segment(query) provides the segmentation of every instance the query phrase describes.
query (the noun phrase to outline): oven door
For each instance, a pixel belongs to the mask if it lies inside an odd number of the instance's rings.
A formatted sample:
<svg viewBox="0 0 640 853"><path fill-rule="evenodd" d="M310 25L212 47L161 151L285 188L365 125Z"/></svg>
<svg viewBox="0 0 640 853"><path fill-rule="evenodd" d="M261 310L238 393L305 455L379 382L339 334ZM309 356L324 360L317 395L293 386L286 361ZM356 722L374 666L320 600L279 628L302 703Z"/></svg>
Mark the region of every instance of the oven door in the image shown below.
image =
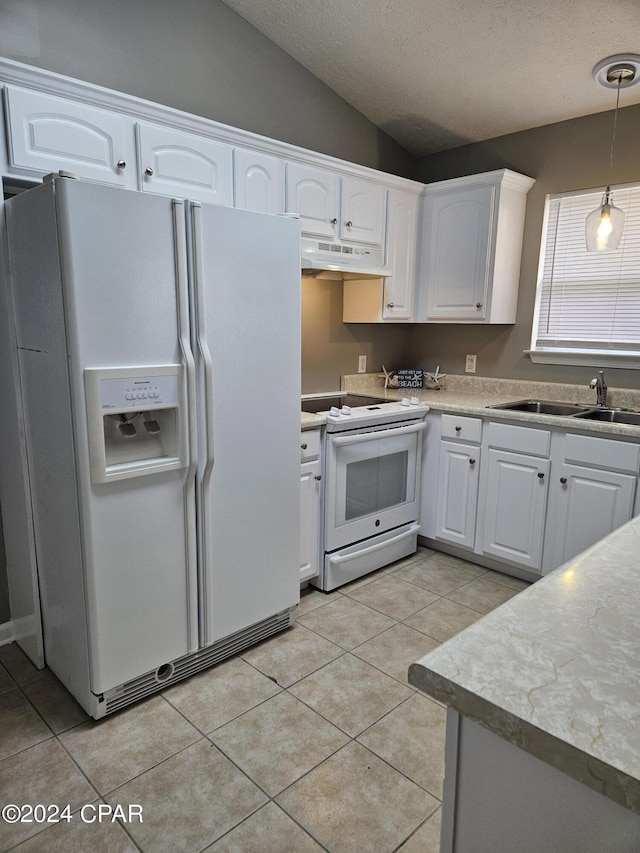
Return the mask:
<svg viewBox="0 0 640 853"><path fill-rule="evenodd" d="M325 486L325 551L332 551L415 520L418 516L419 470L421 455L422 432L425 427L424 420L406 425L391 427L380 427L352 434L327 434L327 456Z"/></svg>

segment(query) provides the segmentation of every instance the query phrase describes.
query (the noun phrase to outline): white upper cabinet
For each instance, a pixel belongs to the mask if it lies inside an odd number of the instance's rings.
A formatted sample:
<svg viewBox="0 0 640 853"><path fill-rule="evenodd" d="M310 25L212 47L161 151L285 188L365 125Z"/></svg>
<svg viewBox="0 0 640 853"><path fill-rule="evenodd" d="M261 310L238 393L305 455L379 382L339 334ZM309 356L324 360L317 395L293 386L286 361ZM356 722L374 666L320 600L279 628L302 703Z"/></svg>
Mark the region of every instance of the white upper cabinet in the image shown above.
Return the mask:
<svg viewBox="0 0 640 853"><path fill-rule="evenodd" d="M260 212L275 214L283 213L285 209L284 200L284 162L272 155L236 147L234 151L234 207Z"/></svg>
<svg viewBox="0 0 640 853"><path fill-rule="evenodd" d="M140 189L147 192L180 197L226 206L233 206L232 147L224 143L199 135L148 122L137 122L137 136Z"/></svg>
<svg viewBox="0 0 640 853"><path fill-rule="evenodd" d="M382 184L354 177L340 177L337 173L319 167L289 162L286 167L286 211L300 215L302 234L369 246L382 247L385 235L386 203L387 190Z"/></svg>
<svg viewBox="0 0 640 853"><path fill-rule="evenodd" d="M245 210L254 210L260 213L284 213L284 162L276 157L257 151L250 151L244 148L234 148L233 157L234 205Z"/></svg>
<svg viewBox="0 0 640 853"><path fill-rule="evenodd" d="M137 187L133 133L133 120L116 112L91 106L81 102L12 86L5 86L6 101L8 166L19 174L35 173L39 176L62 169L72 172L80 177L132 189Z"/></svg>
<svg viewBox="0 0 640 853"><path fill-rule="evenodd" d="M424 219L419 278L420 305L417 320L426 322L515 323L522 243L527 192L534 183L532 179L507 170L492 172L426 185L424 200Z"/></svg>
<svg viewBox="0 0 640 853"><path fill-rule="evenodd" d="M355 178L343 177L341 181L341 209L339 235L342 241L362 243L375 246L382 246L384 238L384 233L386 206L386 190L382 185L369 181Z"/></svg>
<svg viewBox="0 0 640 853"><path fill-rule="evenodd" d="M299 214L301 221L301 229L303 233L332 239L336 236L339 213L339 176L328 170L296 163L286 163L286 212Z"/></svg>
<svg viewBox="0 0 640 853"><path fill-rule="evenodd" d="M408 321L413 319L415 286L416 282L417 222L419 199L417 195L397 190L390 190L388 198L388 220L386 250L386 264L393 273L384 280L384 295L382 309L382 314L385 321L403 320Z"/></svg>
<svg viewBox="0 0 640 853"><path fill-rule="evenodd" d="M416 283L416 253L419 195L393 189L388 192L387 224L385 250L385 266L390 272L389 276L345 281L343 287L343 321L372 323L411 322L414 318L414 298Z"/></svg>

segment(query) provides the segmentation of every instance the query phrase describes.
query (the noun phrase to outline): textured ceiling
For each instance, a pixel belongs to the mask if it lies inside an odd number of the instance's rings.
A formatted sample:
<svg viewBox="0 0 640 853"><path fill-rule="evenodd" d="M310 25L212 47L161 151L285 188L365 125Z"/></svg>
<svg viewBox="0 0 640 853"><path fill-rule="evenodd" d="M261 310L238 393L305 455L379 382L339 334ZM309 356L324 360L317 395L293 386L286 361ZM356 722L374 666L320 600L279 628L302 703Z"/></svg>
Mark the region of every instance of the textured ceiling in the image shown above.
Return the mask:
<svg viewBox="0 0 640 853"><path fill-rule="evenodd" d="M411 153L421 155L615 107L615 92L598 86L591 77L594 64L612 54L640 52L640 0L224 0L227 4ZM640 102L640 85L621 93L621 106Z"/></svg>

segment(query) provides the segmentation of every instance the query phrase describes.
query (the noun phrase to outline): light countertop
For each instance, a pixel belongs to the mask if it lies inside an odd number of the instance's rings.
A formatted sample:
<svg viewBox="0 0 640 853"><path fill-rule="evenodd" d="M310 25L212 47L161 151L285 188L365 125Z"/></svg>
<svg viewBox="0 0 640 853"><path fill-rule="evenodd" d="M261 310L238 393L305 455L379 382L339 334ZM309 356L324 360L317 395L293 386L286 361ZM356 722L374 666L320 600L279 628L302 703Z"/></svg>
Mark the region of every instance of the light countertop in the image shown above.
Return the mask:
<svg viewBox="0 0 640 853"><path fill-rule="evenodd" d="M409 667L410 683L509 741L633 811L640 813L640 601L640 518L635 518L559 569L546 576Z"/></svg>
<svg viewBox="0 0 640 853"><path fill-rule="evenodd" d="M372 374L343 376L342 383L343 388L355 393L370 393L397 400L407 396L416 396L434 411L457 413L516 422L552 426L606 436L640 440L640 426L593 421L577 418L486 408L493 405L524 399L535 399L577 403L590 407L596 407L595 392L584 386L566 384L496 379L470 376L447 376L446 387L441 390L406 390L390 389L385 391L381 380ZM640 390L609 388L608 405L640 411Z"/></svg>

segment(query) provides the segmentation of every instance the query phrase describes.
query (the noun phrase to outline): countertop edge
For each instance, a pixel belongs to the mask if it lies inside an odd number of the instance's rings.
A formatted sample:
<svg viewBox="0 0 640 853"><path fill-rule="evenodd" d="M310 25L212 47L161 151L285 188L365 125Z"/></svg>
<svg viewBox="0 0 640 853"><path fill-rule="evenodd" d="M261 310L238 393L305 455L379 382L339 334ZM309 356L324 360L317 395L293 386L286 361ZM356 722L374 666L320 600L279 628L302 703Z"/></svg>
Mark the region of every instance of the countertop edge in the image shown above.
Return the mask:
<svg viewBox="0 0 640 853"><path fill-rule="evenodd" d="M622 806L640 815L640 791L637 780L623 771L587 754L575 746L526 721L419 663L412 663L409 668L408 680L411 685L457 711L463 716L480 725L527 753L584 784Z"/></svg>

